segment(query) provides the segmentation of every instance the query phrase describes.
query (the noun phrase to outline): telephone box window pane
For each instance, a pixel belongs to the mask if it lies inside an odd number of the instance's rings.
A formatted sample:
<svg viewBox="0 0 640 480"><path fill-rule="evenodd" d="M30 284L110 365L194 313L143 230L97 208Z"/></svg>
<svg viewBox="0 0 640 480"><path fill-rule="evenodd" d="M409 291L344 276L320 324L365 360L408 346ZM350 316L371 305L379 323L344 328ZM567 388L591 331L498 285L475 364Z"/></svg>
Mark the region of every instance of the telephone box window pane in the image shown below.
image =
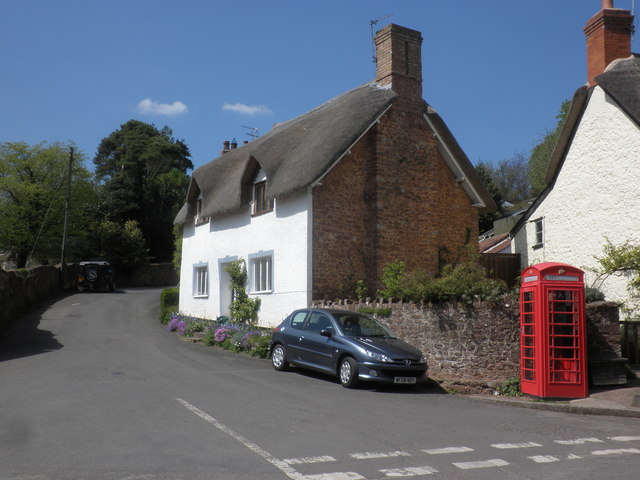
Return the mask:
<svg viewBox="0 0 640 480"><path fill-rule="evenodd" d="M523 351L523 356L526 357L530 357L530 358L534 357L534 351L536 351L532 348L524 348Z"/></svg>
<svg viewBox="0 0 640 480"><path fill-rule="evenodd" d="M534 337L530 336L525 336L524 339L524 345L527 346L534 346Z"/></svg>
<svg viewBox="0 0 640 480"><path fill-rule="evenodd" d="M532 359L525 359L524 364L524 368L527 369L534 369L535 365L534 364L534 360Z"/></svg>
<svg viewBox="0 0 640 480"><path fill-rule="evenodd" d="M555 335L572 336L576 334L576 327L573 325L553 325L553 334Z"/></svg>
<svg viewBox="0 0 640 480"><path fill-rule="evenodd" d="M531 303L524 303L523 306L523 311L527 313L533 312L533 304Z"/></svg>
<svg viewBox="0 0 640 480"><path fill-rule="evenodd" d="M527 380L531 381L535 381L535 372L531 370L525 370L524 373L524 379Z"/></svg>
<svg viewBox="0 0 640 480"><path fill-rule="evenodd" d="M525 291L523 295L523 300L526 302L532 302L533 300L533 292L531 291Z"/></svg>
<svg viewBox="0 0 640 480"><path fill-rule="evenodd" d="M532 325L525 325L524 328L524 335L533 335L534 333L534 329Z"/></svg>
<svg viewBox="0 0 640 480"><path fill-rule="evenodd" d="M534 323L534 318L533 314L524 314L523 317L523 323L529 324L530 323Z"/></svg>

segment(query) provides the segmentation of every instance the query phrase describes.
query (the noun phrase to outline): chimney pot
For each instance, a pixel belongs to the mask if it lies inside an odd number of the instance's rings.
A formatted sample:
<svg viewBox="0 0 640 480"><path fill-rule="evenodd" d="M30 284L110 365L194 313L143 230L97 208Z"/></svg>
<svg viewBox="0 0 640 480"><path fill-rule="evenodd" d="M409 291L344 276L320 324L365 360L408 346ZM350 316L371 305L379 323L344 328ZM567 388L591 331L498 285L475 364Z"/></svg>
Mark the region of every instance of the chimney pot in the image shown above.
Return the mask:
<svg viewBox="0 0 640 480"><path fill-rule="evenodd" d="M602 0L602 9L610 9L614 8L613 1L614 0Z"/></svg>
<svg viewBox="0 0 640 480"><path fill-rule="evenodd" d="M231 148L232 150L237 148L238 144L237 145L237 140L234 138L231 142Z"/></svg>

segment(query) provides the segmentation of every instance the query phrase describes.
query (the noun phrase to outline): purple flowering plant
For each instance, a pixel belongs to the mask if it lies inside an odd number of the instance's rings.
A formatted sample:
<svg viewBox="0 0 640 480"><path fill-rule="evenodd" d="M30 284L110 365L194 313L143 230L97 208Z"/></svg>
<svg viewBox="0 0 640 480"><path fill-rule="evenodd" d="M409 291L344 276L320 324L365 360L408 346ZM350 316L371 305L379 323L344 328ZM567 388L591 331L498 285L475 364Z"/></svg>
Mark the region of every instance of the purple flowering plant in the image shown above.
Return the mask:
<svg viewBox="0 0 640 480"><path fill-rule="evenodd" d="M181 322L178 316L175 312L171 314L169 324L168 322L167 329L169 331L173 331L177 329L178 325Z"/></svg>

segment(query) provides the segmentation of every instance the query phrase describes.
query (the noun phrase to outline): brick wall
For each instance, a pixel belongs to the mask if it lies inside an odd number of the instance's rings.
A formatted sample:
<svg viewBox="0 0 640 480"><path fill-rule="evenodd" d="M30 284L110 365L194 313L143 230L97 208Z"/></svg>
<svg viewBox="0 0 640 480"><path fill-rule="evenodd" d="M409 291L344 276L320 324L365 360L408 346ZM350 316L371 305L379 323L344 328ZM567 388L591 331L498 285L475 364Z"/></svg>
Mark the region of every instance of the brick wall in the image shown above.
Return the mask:
<svg viewBox="0 0 640 480"><path fill-rule="evenodd" d="M349 155L345 156L313 191L313 298L337 298L339 285L362 279L367 282L371 294L381 287L380 280L384 266L397 259L404 260L410 270L420 269L433 274L437 272L439 253L443 248L454 254L463 248L465 241L477 238L477 213L437 149L435 140L423 117L416 113L409 113L393 107L376 126L358 142Z"/></svg>
<svg viewBox="0 0 640 480"><path fill-rule="evenodd" d="M373 286L377 273L375 258L376 235L375 203L376 199L375 168L373 148L376 133L368 132L344 159L336 165L319 186L315 187L313 193L313 298L341 298L342 288L358 280L363 280Z"/></svg>

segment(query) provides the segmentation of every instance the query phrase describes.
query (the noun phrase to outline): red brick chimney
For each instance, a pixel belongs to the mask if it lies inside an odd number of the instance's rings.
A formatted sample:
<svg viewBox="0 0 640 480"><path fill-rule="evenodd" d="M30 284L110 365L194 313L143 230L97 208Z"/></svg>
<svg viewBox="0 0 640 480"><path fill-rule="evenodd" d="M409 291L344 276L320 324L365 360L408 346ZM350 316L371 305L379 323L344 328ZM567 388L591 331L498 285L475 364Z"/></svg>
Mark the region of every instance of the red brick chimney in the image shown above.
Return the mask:
<svg viewBox="0 0 640 480"><path fill-rule="evenodd" d="M602 0L602 9L589 20L584 27L584 32L586 36L587 54L587 64L588 82L591 87L596 84L595 77L604 72L605 68L615 59L629 57L631 53L631 38L633 17L628 10L614 8L612 0Z"/></svg>
<svg viewBox="0 0 640 480"><path fill-rule="evenodd" d="M394 24L390 24L376 33L375 41L376 51L376 82L381 86L390 85L393 90L409 103L414 103L419 109L422 103L422 74L421 53L422 37L420 32Z"/></svg>

